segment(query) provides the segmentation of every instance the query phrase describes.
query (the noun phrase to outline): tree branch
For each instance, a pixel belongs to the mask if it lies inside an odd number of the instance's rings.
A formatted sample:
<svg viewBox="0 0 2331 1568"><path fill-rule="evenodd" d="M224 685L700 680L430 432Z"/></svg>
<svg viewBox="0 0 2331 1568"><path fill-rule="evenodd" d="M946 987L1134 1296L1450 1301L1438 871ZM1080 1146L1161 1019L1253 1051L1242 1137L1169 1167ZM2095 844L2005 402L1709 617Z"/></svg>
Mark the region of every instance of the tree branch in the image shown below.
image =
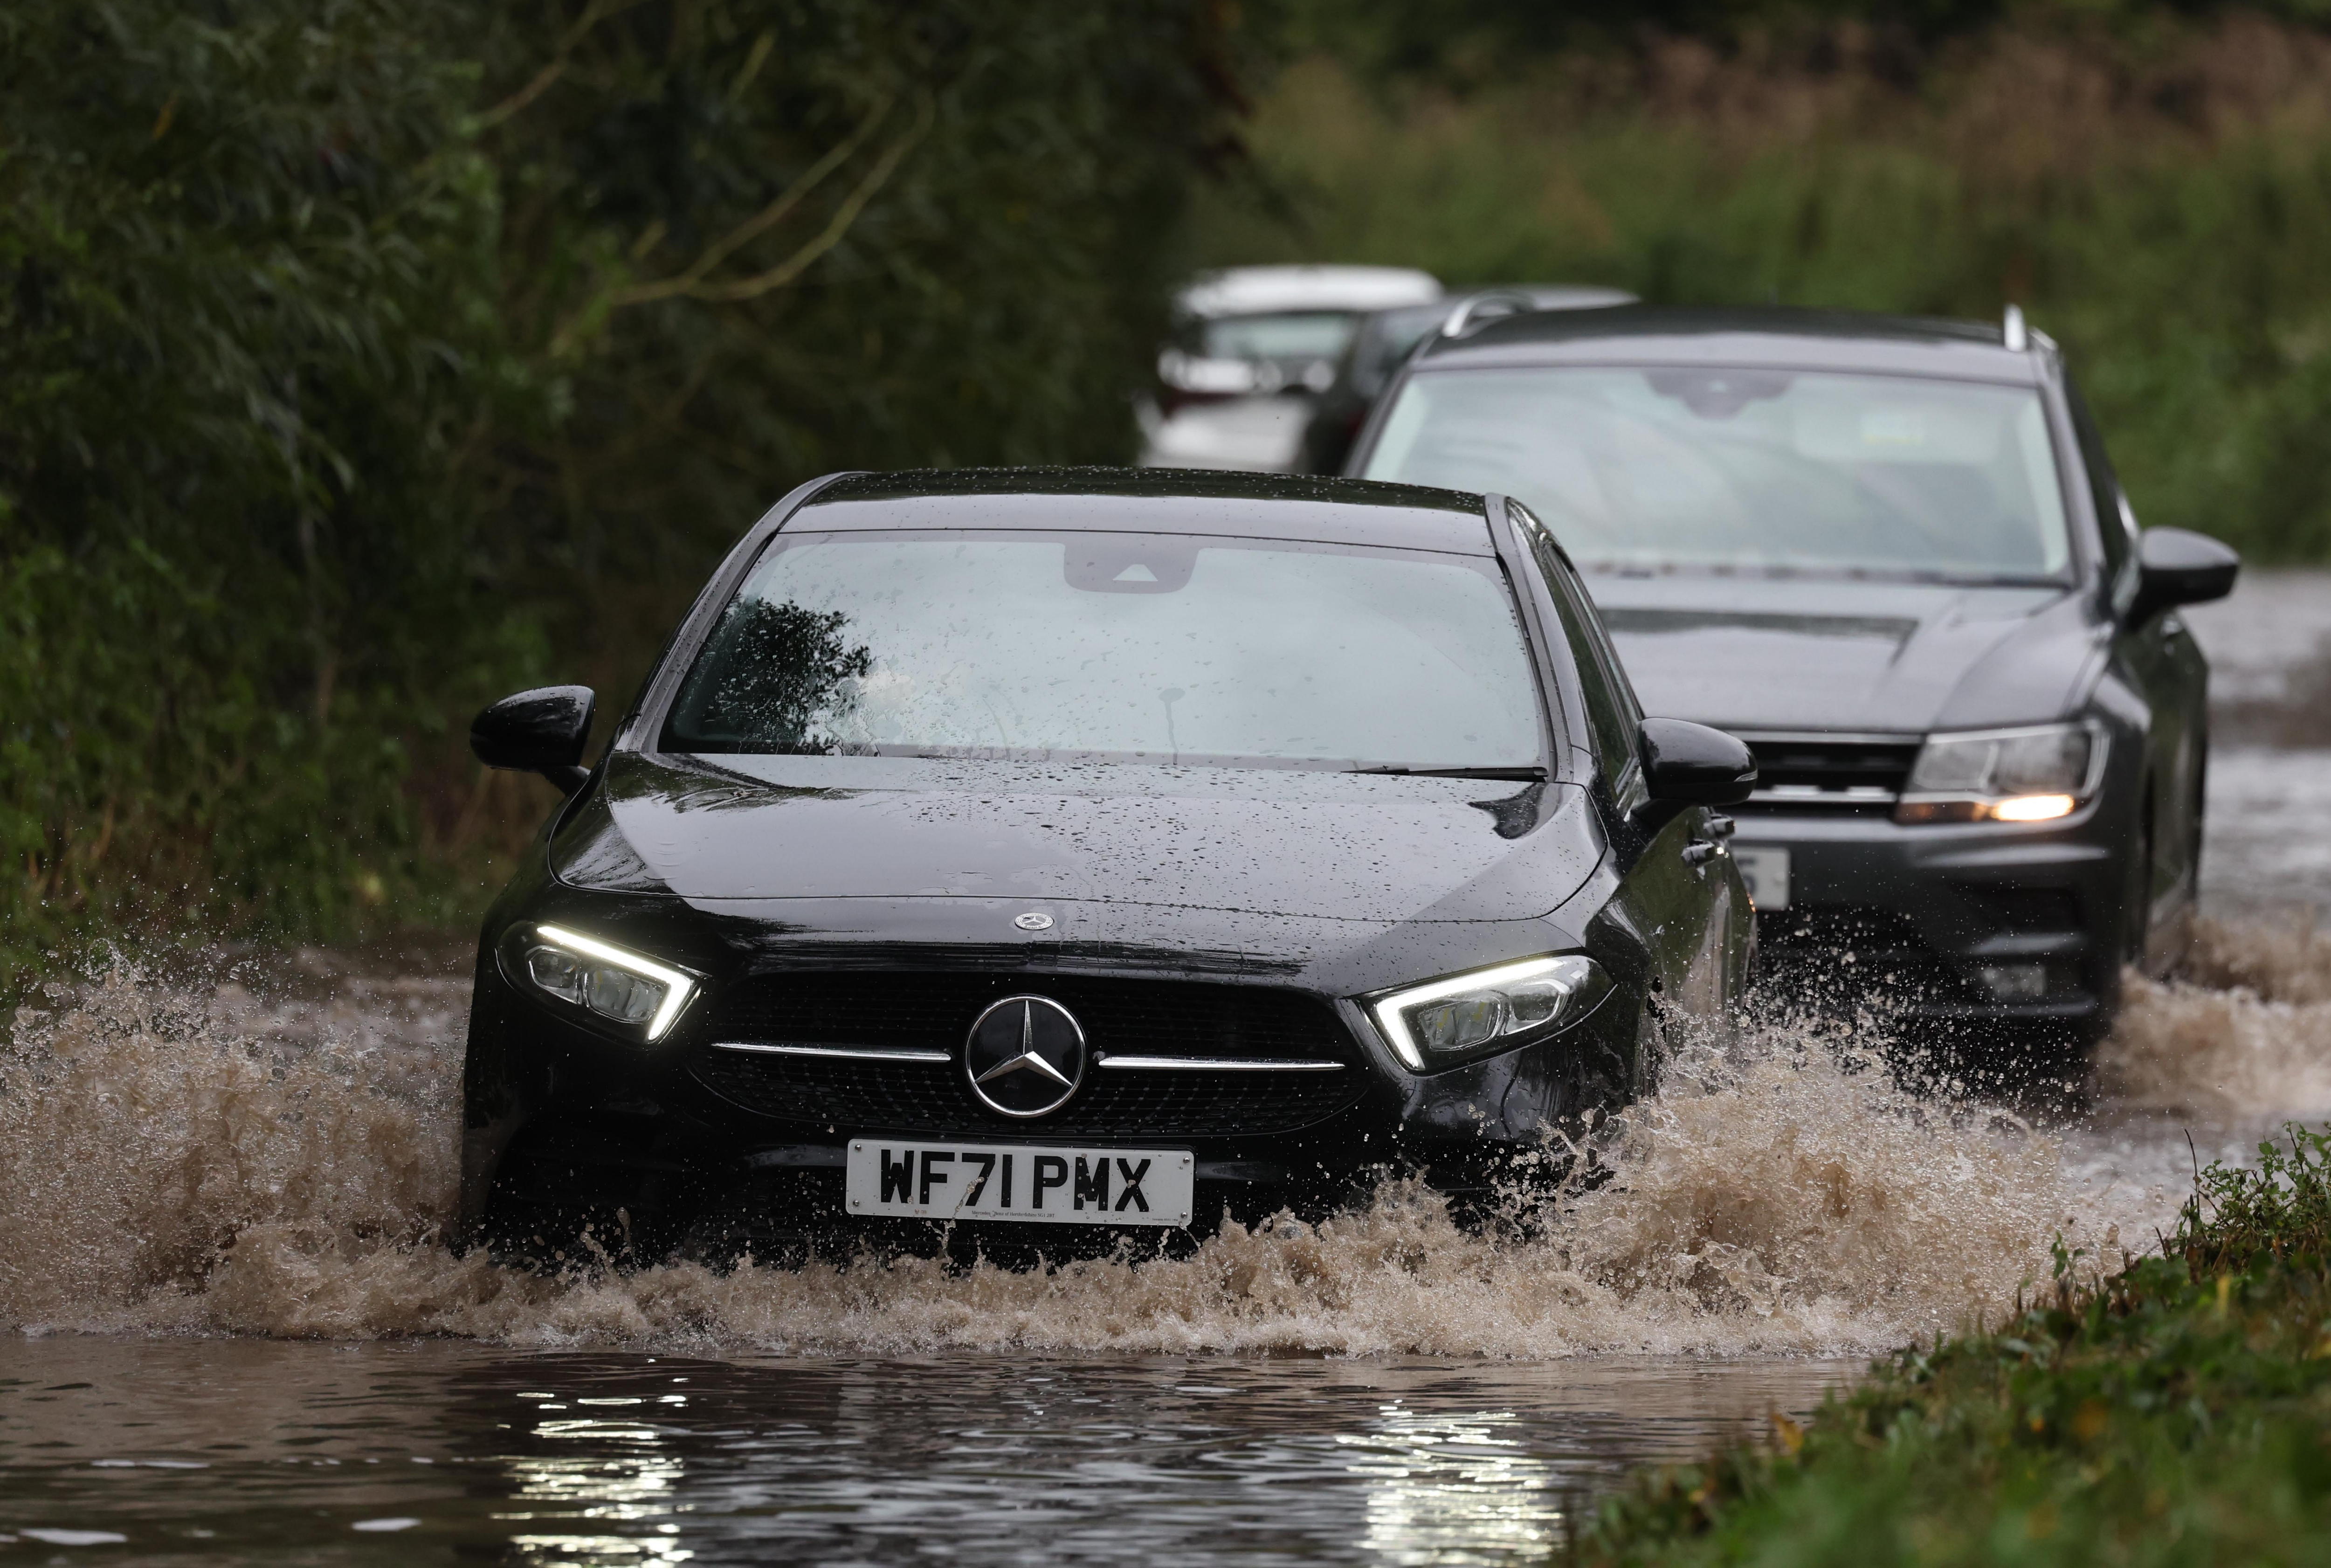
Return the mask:
<svg viewBox="0 0 2331 1568"><path fill-rule="evenodd" d="M643 0L592 0L579 18L560 39L549 62L523 87L490 109L483 111L472 121L472 129L481 131L490 128L524 109L564 75L573 52L585 35L601 22L647 2Z"/></svg>
<svg viewBox="0 0 2331 1568"><path fill-rule="evenodd" d="M616 290L608 302L611 309L695 293L709 273L736 252L781 223L812 192L861 147L888 116L896 99L885 98L859 127L810 166L766 206L709 247L685 271L668 278Z"/></svg>
<svg viewBox="0 0 2331 1568"><path fill-rule="evenodd" d="M843 238L870 202L890 178L909 150L930 130L936 111L928 93L919 101L916 125L887 150L835 213L824 230L775 267L751 277L715 285L699 285L686 290L690 297L712 302L734 302L747 299L788 285Z"/></svg>

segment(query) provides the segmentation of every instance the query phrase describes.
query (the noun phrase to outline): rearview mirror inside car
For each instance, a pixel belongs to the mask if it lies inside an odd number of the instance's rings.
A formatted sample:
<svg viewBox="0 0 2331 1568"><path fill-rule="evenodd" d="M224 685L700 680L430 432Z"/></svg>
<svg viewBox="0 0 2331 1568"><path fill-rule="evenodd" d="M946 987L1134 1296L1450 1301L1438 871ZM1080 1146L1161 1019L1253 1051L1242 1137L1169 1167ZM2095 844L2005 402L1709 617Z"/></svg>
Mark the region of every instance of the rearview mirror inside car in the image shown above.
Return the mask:
<svg viewBox="0 0 2331 1568"><path fill-rule="evenodd" d="M470 736L472 754L489 767L539 773L570 795L581 787L589 774L581 765L595 708L595 691L584 686L556 686L528 690L508 697L481 711L472 721Z"/></svg>
<svg viewBox="0 0 2331 1568"><path fill-rule="evenodd" d="M2140 536L2138 552L2140 573L2138 591L2128 613L2128 624L2138 627L2166 609L2222 598L2232 589L2240 566L2240 556L2217 539L2174 527L2146 528Z"/></svg>
<svg viewBox="0 0 2331 1568"><path fill-rule="evenodd" d="M1640 726L1638 741L1650 801L1650 813L1663 822L1686 806L1732 804L1746 800L1755 787L1758 765L1748 746L1726 732L1692 722L1666 718L1647 718Z"/></svg>

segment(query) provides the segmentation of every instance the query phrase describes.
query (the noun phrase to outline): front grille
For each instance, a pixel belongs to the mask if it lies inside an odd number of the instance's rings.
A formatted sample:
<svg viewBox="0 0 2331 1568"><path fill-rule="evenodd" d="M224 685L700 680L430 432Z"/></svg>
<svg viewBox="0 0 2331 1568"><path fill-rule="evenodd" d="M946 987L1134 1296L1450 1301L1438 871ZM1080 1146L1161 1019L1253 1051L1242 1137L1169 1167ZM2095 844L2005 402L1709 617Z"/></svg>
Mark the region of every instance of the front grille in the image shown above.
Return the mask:
<svg viewBox="0 0 2331 1568"><path fill-rule="evenodd" d="M718 1001L699 1031L716 1041L944 1050L950 1060L930 1064L698 1050L690 1069L705 1087L743 1108L788 1123L835 1132L1010 1130L1021 1135L1190 1136L1267 1135L1294 1131L1346 1109L1365 1093L1366 1075L1331 1006L1319 999L1270 988L1061 975L850 973L768 975L747 982ZM994 1114L972 1096L960 1068L963 1037L988 1003L1019 992L1050 996L1077 1014L1091 1050L1110 1055L1337 1060L1346 1065L1337 1072L1234 1072L1089 1069L1083 1087L1064 1109L1041 1119L1017 1120Z"/></svg>
<svg viewBox="0 0 2331 1568"><path fill-rule="evenodd" d="M2079 932L2083 927L2081 905L2076 894L2069 889L1985 885L1960 887L1958 890L2000 930L2019 935Z"/></svg>
<svg viewBox="0 0 2331 1568"><path fill-rule="evenodd" d="M1905 788L1921 745L1917 737L1825 734L1742 734L1758 763L1758 785L1750 803L1756 805L1889 813Z"/></svg>

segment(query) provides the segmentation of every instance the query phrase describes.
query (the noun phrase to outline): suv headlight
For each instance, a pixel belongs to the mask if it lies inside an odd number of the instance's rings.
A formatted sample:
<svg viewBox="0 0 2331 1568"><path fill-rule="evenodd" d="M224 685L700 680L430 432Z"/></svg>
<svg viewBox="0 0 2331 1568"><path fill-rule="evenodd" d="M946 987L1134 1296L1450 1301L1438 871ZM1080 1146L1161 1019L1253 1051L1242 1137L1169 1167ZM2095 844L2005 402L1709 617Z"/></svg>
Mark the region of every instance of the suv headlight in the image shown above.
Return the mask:
<svg viewBox="0 0 2331 1568"><path fill-rule="evenodd" d="M538 991L617 1023L638 1029L649 1042L661 1039L680 1015L698 988L694 976L559 926L536 926L531 939L519 944L519 960L523 974Z"/></svg>
<svg viewBox="0 0 2331 1568"><path fill-rule="evenodd" d="M1474 1058L1518 1048L1567 1029L1588 1014L1611 988L1599 966L1583 955L1563 955L1524 960L1385 993L1365 1003L1386 1041L1407 1066L1419 1071L1434 1070Z"/></svg>
<svg viewBox="0 0 2331 1568"><path fill-rule="evenodd" d="M2040 822L2069 815L2091 796L2101 778L2107 739L2100 727L2088 722L1928 736L1922 746L1895 816L1901 822L1991 821Z"/></svg>

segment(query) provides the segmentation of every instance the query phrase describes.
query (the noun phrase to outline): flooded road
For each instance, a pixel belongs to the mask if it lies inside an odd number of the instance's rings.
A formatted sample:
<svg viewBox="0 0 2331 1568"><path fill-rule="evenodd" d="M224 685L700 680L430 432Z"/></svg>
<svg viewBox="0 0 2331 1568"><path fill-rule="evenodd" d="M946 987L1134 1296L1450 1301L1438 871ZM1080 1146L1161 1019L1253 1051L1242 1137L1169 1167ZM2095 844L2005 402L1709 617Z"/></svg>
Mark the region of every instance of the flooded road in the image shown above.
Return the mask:
<svg viewBox="0 0 2331 1568"><path fill-rule="evenodd" d="M1670 1359L1485 1366L1472 1362L1000 1357L791 1360L631 1354L525 1354L435 1341L351 1345L73 1337L0 1345L0 1509L27 1554L53 1554L59 1532L107 1532L144 1562L219 1556L411 1562L479 1552L519 1563L886 1562L937 1553L967 1563L1502 1562L1529 1559L1565 1539L1580 1502L1637 1460L1694 1458L1721 1436L1758 1429L1769 1409L1804 1407L1840 1369L1813 1361L1771 1361L1742 1368Z"/></svg>
<svg viewBox="0 0 2331 1568"><path fill-rule="evenodd" d="M2250 574L2229 600L2182 611L2212 662L2213 751L2209 776L2203 889L2205 908L2220 915L2287 926L2295 911L2323 915L2331 927L2331 570L2311 569Z"/></svg>
<svg viewBox="0 0 2331 1568"><path fill-rule="evenodd" d="M1536 1560L1633 1463L1692 1457L1782 1411L1804 1411L1874 1354L1998 1309L2046 1271L2056 1234L2109 1265L2146 1243L2184 1195L2191 1155L2241 1156L2286 1115L2331 1115L2331 946L2309 924L2331 909L2331 733L2323 733L2331 575L2253 578L2243 600L2193 621L2225 671L2204 876L2208 924L2183 983L2143 988L2099 1059L2098 1103L2077 1125L1911 1098L1802 1031L1767 1028L1734 1050L1690 1057L1607 1138L1619 1177L1500 1237L1460 1231L1427 1194L1399 1187L1330 1223L1227 1230L1185 1259L1102 1259L1033 1274L915 1262L528 1278L445 1252L434 1237L451 1200L464 980L458 946L348 960L319 955L128 965L16 1018L0 1072L0 1563L496 1560L551 1563L766 1561L1508 1563Z"/></svg>

